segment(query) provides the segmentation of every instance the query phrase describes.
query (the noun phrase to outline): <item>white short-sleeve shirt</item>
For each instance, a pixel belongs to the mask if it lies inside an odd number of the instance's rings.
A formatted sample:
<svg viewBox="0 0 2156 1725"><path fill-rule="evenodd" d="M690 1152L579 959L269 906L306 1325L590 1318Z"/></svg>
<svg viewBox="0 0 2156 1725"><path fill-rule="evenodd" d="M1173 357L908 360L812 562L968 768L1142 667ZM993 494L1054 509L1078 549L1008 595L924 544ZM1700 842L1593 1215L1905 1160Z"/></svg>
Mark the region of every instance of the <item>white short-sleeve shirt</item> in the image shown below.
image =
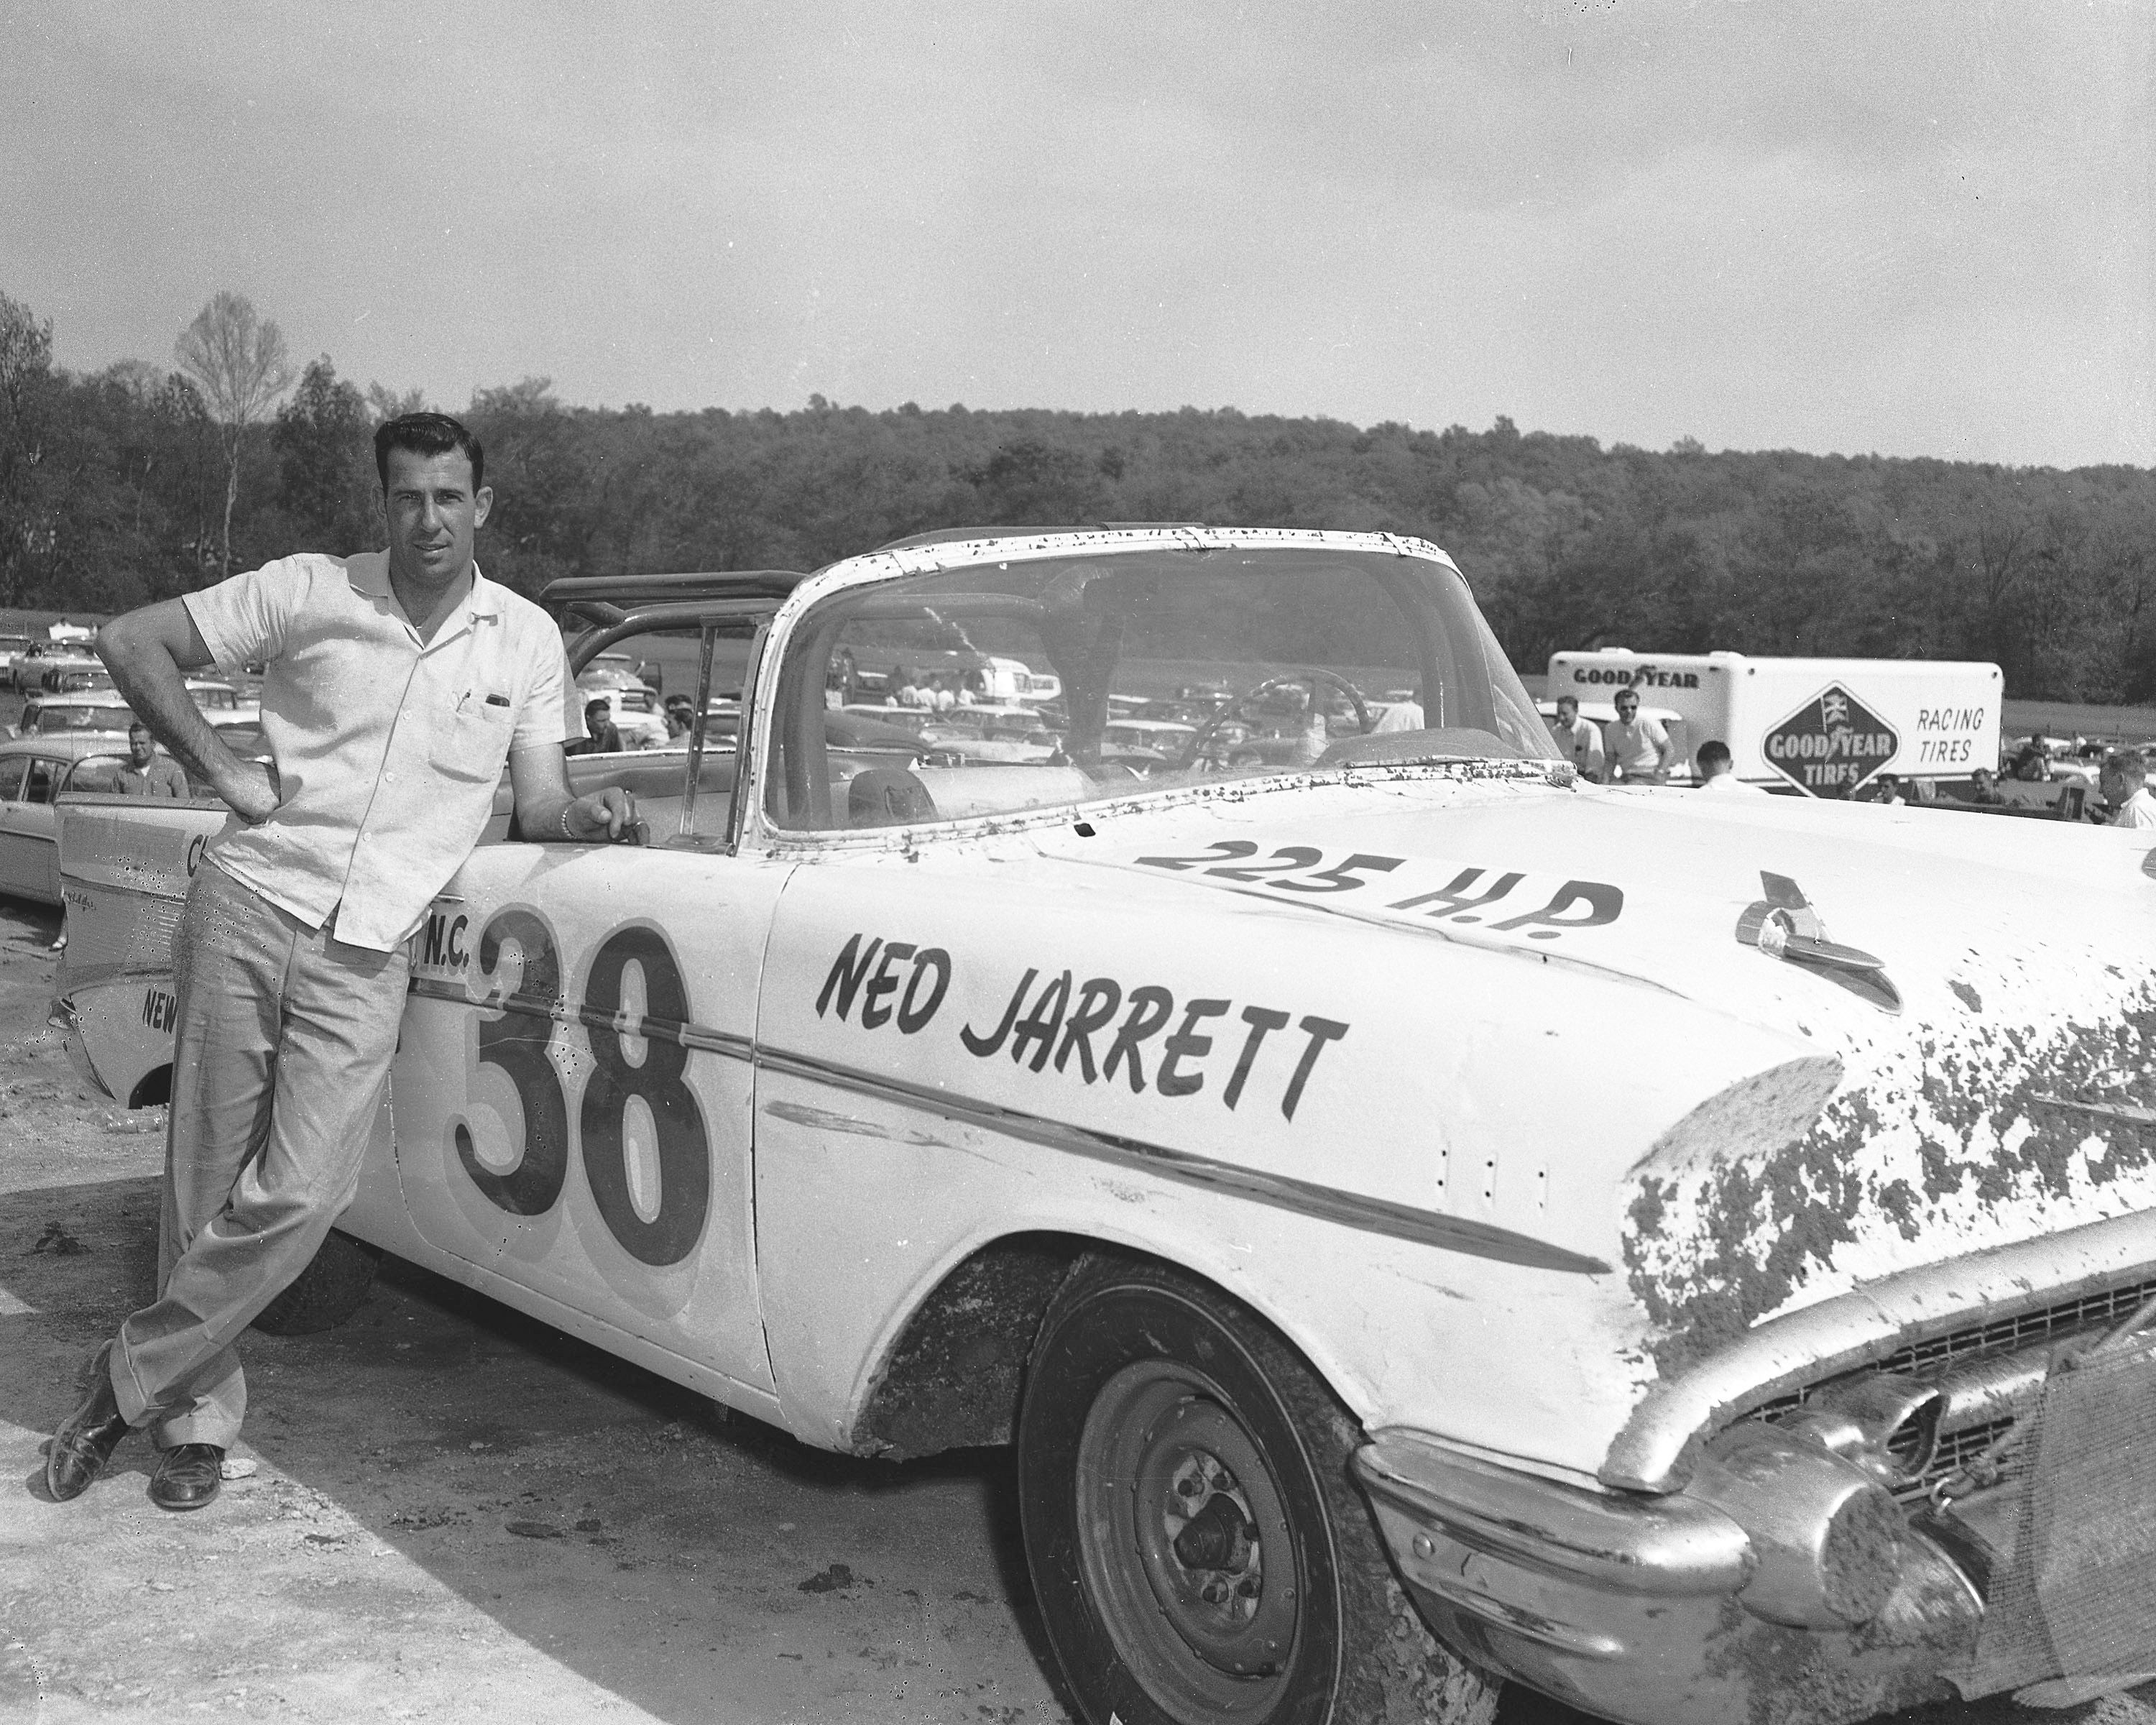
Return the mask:
<svg viewBox="0 0 2156 1725"><path fill-rule="evenodd" d="M539 607L474 572L467 597L425 644L392 593L386 551L341 558L306 553L279 560L183 598L192 619L220 670L264 661L260 727L277 767L280 803L265 821L225 834L210 852L220 868L313 927L335 916L339 940L388 952L407 938L482 834L511 747L562 743L583 733L559 629Z"/></svg>
<svg viewBox="0 0 2156 1725"><path fill-rule="evenodd" d="M2156 828L2156 798L2144 787L2138 789L2114 811L2108 824L2115 827L2144 829Z"/></svg>

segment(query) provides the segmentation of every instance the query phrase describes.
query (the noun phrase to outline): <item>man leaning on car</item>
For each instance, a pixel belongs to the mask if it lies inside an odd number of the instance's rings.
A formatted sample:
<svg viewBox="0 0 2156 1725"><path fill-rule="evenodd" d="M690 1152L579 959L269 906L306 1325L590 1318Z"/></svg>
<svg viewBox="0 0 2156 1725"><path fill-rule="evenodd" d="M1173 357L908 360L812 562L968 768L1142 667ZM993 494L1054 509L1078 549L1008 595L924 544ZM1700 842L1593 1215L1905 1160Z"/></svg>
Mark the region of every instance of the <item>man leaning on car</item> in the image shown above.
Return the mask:
<svg viewBox="0 0 2156 1725"><path fill-rule="evenodd" d="M94 1481L128 1430L147 1426L161 1454L149 1494L162 1508L185 1511L211 1502L247 1404L235 1337L307 1265L352 1195L393 1050L408 986L407 939L483 832L506 761L523 834L578 843L619 837L635 814L621 788L572 796L562 746L579 732L560 634L538 608L480 574L472 542L490 506L479 441L448 416L417 413L386 422L374 434L388 548L342 558L303 553L113 620L99 633L98 649L124 696L169 749L236 811L243 824L213 843L192 883L174 951L177 1005L157 1301L127 1318L91 1359L88 1395L51 1440L45 1477L55 1500L72 1499ZM183 686L187 671L263 660L262 728L271 762L242 761L213 732Z"/></svg>

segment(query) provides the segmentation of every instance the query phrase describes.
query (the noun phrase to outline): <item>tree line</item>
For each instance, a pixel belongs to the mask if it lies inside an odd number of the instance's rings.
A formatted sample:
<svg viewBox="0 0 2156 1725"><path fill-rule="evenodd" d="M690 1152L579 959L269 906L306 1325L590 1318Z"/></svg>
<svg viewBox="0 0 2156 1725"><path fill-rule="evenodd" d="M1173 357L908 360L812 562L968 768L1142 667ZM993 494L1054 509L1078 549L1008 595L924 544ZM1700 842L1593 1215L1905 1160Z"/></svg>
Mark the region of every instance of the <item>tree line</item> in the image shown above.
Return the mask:
<svg viewBox="0 0 2156 1725"><path fill-rule="evenodd" d="M1689 439L1663 452L1519 429L1504 417L1481 433L1186 408L1169 413L843 408L814 395L804 409L668 413L573 406L539 377L478 391L459 413L483 439L496 505L480 547L488 572L529 593L560 574L815 567L911 533L956 525L1162 521L1383 531L1432 539L1455 556L1513 663L1534 672L1553 649L1614 644L1653 651L1981 659L1999 663L2011 696L2102 702L2156 701L2156 470L2121 465L2061 470L1786 451L1709 453ZM362 551L382 542L370 440L373 425L420 398L340 377L329 356L293 367L275 328L238 295L218 295L180 337L169 369L134 360L78 374L52 362L50 324L0 292L0 605L111 611L184 591L292 550Z"/></svg>

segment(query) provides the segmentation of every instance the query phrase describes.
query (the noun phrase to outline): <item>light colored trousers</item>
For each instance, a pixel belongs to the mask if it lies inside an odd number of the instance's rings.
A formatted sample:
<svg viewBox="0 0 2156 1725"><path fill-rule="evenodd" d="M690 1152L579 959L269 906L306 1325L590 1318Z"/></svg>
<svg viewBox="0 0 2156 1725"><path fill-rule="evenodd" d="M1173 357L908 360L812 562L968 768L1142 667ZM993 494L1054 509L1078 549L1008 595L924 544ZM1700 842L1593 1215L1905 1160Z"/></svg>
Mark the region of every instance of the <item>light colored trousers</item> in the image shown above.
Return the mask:
<svg viewBox="0 0 2156 1725"><path fill-rule="evenodd" d="M232 1344L241 1331L310 1264L331 1224L350 1203L393 1057L408 979L408 956L352 947L280 909L208 862L193 879L175 947L177 1021L157 1301L125 1320L110 1359L118 1408L131 1425L150 1424L157 1448L195 1442L231 1447L245 1414L246 1382Z"/></svg>

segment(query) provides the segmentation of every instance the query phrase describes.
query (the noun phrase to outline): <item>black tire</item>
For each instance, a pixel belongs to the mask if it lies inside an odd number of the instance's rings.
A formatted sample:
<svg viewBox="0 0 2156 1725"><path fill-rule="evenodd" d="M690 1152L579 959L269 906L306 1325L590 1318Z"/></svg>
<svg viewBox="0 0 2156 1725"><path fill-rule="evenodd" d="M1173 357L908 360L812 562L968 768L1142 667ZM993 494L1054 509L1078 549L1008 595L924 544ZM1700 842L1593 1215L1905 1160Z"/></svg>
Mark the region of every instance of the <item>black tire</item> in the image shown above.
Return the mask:
<svg viewBox="0 0 2156 1725"><path fill-rule="evenodd" d="M313 1260L254 1321L253 1327L272 1335L292 1336L317 1333L344 1322L359 1307L373 1285L382 1253L378 1249L339 1231L330 1231Z"/></svg>
<svg viewBox="0 0 2156 1725"><path fill-rule="evenodd" d="M1097 1255L1083 1260L1052 1301L1032 1350L1017 1435L1021 1521L1029 1568L1048 1635L1079 1713L1091 1725L1491 1725L1502 1686L1435 1642L1404 1594L1346 1463L1362 1435L1353 1417L1278 1332L1217 1291L1158 1263Z"/></svg>

